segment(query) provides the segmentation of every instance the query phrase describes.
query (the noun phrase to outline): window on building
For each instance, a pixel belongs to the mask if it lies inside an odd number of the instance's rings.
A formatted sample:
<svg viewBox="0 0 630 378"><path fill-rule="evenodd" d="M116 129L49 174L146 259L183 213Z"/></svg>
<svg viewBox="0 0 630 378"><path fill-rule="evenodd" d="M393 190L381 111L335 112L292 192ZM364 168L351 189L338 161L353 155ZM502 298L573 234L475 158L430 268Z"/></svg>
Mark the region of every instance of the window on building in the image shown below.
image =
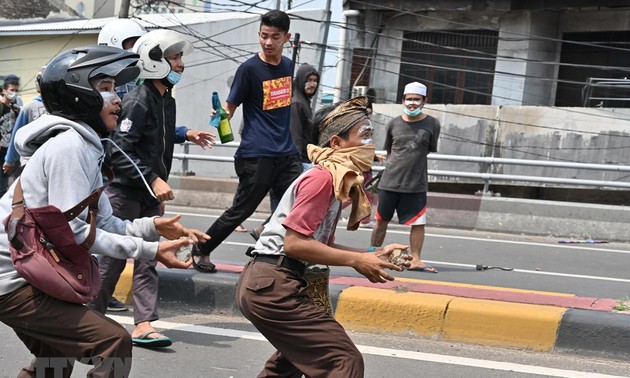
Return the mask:
<svg viewBox="0 0 630 378"><path fill-rule="evenodd" d="M405 33L403 45L402 58L398 88L398 102L402 100L402 90L408 82L419 81L428 86L428 94L430 103L455 104L490 104L491 100L497 47L498 33L494 31L480 30L472 31L447 31L415 32Z"/></svg>
<svg viewBox="0 0 630 378"><path fill-rule="evenodd" d="M556 99L555 106L587 106L620 107L626 108L630 107L630 74L630 69L626 68L630 58L630 31L618 31L614 32L592 32L564 33L560 61Z"/></svg>

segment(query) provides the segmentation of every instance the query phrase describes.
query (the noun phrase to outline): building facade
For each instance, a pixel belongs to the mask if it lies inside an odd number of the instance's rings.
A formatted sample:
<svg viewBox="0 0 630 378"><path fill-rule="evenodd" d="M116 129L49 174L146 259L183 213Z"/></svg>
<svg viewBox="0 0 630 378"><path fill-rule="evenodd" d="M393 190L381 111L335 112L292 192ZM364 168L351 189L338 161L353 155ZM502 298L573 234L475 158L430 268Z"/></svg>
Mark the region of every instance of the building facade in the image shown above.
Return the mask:
<svg viewBox="0 0 630 378"><path fill-rule="evenodd" d="M490 105L630 107L630 85L626 79L630 74L627 64L630 58L630 1L610 0L595 1L567 0L524 1L520 0L457 0L453 1L381 0L345 0L344 5L347 23L348 44L342 92L348 94L372 87L378 102L400 102L402 89L406 83L417 80L427 84L431 103L441 104L477 104Z"/></svg>

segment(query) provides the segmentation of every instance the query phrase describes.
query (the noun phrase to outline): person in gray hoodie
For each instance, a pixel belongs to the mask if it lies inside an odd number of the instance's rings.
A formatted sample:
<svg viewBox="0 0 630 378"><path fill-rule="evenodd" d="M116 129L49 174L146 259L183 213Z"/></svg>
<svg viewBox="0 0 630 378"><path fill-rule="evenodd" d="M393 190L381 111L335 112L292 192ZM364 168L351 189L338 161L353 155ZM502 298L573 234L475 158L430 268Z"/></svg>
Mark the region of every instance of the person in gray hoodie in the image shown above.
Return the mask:
<svg viewBox="0 0 630 378"><path fill-rule="evenodd" d="M312 164L307 155L307 145L315 143L312 139L312 120L311 99L317 91L320 78L318 71L312 66L306 63L302 63L298 69L293 84L293 91L291 109L291 132L294 143L298 151L304 169L310 168Z"/></svg>
<svg viewBox="0 0 630 378"><path fill-rule="evenodd" d="M139 73L137 54L106 46L88 46L63 52L51 60L42 76L41 89L44 103L50 114L42 116L17 132L15 141L18 154L30 158L20 178L23 190L24 206L32 208L53 205L64 211L74 206L103 184L101 169L104 153L100 137L116 126L121 101L113 90L115 86L135 79ZM129 377L132 346L130 335L118 323L83 305L59 300L42 292L31 285L17 273L12 262L8 237L4 228L0 226L0 321L12 328L20 339L35 357L29 366L22 369L17 377L52 376L70 377L75 360L94 365L88 377ZM178 222L179 216L168 218L155 217L124 221L112 215L112 209L106 195L99 198L95 241L87 253L101 254L123 259L129 258L146 260L157 259L168 267L187 268L191 263L177 260L175 253L181 246L210 238L199 231L185 228ZM90 225L86 222L87 210L69 223L78 244L82 243L89 234ZM11 212L14 184L0 201L0 219L6 218ZM161 242L148 242L143 239L157 240L158 235L172 240Z"/></svg>

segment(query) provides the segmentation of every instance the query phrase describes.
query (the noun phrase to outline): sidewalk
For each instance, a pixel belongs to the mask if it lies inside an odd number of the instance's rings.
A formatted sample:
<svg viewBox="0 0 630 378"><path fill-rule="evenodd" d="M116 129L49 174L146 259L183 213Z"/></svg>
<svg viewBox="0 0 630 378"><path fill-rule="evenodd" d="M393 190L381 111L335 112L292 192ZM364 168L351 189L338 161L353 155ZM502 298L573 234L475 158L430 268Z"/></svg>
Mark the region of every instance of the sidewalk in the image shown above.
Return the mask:
<svg viewBox="0 0 630 378"><path fill-rule="evenodd" d="M612 308L619 303L615 299L578 297L568 294L510 289L476 285L447 283L403 278L384 284L374 284L362 277L330 276L331 297L336 318L347 330L372 333L416 335L432 339L559 353L571 353L588 356L623 359L630 358L630 314L616 312ZM161 302L184 307L193 311L234 315L241 315L235 303L235 288L242 266L217 264L219 272L214 274L199 273L192 269L180 270L159 269L160 279L159 293ZM129 296L130 286L123 284L131 279L121 279L115 295L122 300ZM123 276L132 274L130 263Z"/></svg>

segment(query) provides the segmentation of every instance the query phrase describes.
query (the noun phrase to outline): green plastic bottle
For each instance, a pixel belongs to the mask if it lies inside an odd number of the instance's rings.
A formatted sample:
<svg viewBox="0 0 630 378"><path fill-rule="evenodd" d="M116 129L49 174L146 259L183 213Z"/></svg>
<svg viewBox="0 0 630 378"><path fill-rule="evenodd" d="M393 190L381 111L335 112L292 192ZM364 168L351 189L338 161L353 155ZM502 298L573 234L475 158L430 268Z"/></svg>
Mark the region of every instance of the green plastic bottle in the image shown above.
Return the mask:
<svg viewBox="0 0 630 378"><path fill-rule="evenodd" d="M227 112L223 109L220 102L219 97L217 92L213 92L212 97L212 105L215 112L210 121L210 125L216 127L218 131L219 137L222 144L227 143L234 140L232 129L229 121Z"/></svg>

